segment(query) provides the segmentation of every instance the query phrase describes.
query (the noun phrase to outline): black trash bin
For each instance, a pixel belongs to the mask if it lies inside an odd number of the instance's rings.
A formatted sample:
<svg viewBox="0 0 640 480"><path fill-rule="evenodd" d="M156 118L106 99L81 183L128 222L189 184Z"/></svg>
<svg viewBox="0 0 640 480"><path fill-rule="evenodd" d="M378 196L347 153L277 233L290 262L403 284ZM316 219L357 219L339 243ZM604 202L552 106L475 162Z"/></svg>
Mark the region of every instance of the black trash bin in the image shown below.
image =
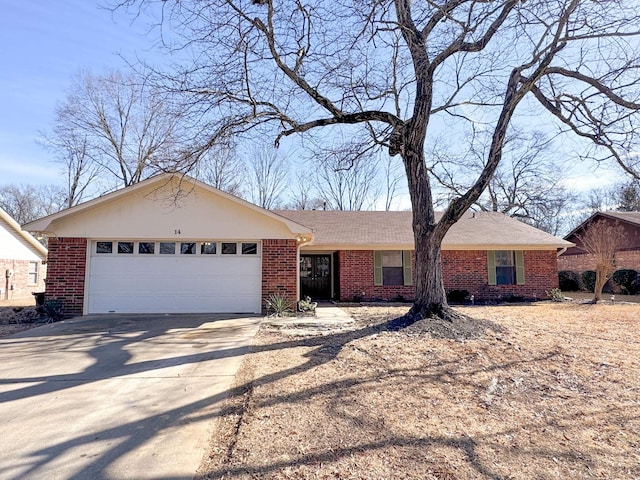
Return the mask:
<svg viewBox="0 0 640 480"><path fill-rule="evenodd" d="M32 292L33 296L35 297L36 305L36 306L41 307L44 305L45 296L45 292Z"/></svg>

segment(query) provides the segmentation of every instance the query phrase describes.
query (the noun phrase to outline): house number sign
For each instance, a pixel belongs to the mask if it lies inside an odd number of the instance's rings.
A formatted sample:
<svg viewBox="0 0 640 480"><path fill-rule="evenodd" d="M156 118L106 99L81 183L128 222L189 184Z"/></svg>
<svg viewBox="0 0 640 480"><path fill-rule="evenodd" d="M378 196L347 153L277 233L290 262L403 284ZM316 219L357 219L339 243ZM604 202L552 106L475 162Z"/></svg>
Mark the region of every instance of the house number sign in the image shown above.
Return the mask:
<svg viewBox="0 0 640 480"><path fill-rule="evenodd" d="M174 232L175 235L181 235L181 230L179 229L175 229Z"/></svg>

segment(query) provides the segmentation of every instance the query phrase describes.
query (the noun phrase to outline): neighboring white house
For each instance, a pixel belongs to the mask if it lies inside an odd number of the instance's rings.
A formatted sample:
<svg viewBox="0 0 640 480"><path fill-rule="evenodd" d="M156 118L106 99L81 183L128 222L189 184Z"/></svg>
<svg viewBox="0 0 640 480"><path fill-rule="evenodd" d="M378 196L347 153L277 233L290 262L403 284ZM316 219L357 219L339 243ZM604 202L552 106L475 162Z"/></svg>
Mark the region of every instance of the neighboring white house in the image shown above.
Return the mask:
<svg viewBox="0 0 640 480"><path fill-rule="evenodd" d="M47 249L30 234L22 230L19 224L0 207L0 301L27 299L32 298L32 292L44 292L44 280L46 269Z"/></svg>

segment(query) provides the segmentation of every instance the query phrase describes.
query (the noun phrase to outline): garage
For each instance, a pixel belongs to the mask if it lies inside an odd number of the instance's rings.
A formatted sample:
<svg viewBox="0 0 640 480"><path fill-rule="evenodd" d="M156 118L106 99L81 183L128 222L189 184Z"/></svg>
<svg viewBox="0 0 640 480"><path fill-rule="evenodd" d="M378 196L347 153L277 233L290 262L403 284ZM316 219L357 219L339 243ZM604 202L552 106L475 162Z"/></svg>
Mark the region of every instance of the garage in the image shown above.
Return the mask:
<svg viewBox="0 0 640 480"><path fill-rule="evenodd" d="M48 249L45 300L53 299L61 303L65 315L116 313L261 313L269 296L277 294L294 303L298 297L299 248L313 239L313 232L310 228L184 175L164 173L32 222L24 228L48 237Z"/></svg>
<svg viewBox="0 0 640 480"><path fill-rule="evenodd" d="M91 240L90 245L90 259L87 280L87 313L204 313L209 312L232 313L258 313L261 309L261 270L260 243L253 241L198 241L192 240L170 241L142 240Z"/></svg>

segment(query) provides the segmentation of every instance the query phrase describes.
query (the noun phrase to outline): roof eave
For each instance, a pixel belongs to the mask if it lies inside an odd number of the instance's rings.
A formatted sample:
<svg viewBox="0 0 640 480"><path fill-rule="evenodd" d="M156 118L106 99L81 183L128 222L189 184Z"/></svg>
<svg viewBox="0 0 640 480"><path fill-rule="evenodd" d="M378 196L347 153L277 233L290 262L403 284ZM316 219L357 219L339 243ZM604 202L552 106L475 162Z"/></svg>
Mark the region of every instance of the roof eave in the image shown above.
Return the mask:
<svg viewBox="0 0 640 480"><path fill-rule="evenodd" d="M31 247L33 247L43 260L46 260L48 254L48 250L36 239L27 231L23 230L19 224L7 213L2 209L0 207L0 217L18 234L25 240L28 242Z"/></svg>
<svg viewBox="0 0 640 480"><path fill-rule="evenodd" d="M479 250L555 250L575 246L573 242L563 241L562 242L543 244L446 244L442 244L441 249L449 251L462 250L466 251ZM414 250L414 244L340 244L336 243L330 244L317 244L312 242L305 245L305 249L323 251L348 250Z"/></svg>
<svg viewBox="0 0 640 480"><path fill-rule="evenodd" d="M313 232L310 228L277 214L253 204L233 195L227 193L189 176L172 173L164 173L150 178L131 186L112 192L59 212L25 224L24 228L29 231L47 233L51 233L51 224L55 221L69 216L74 215L103 203L110 202L119 198L124 195L129 195L152 184L165 180L169 181L176 177L180 177L182 181L188 181L196 185L213 193L285 224L293 234L312 236Z"/></svg>

